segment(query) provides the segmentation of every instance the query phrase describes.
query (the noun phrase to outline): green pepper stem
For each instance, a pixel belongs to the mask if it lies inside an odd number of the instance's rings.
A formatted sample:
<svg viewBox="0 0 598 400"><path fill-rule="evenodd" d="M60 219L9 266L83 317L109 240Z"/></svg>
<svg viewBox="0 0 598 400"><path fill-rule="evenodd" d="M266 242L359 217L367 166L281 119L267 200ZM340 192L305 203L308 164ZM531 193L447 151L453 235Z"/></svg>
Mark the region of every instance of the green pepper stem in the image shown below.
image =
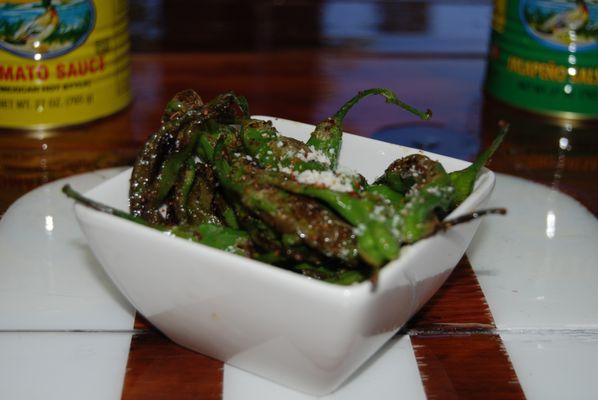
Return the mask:
<svg viewBox="0 0 598 400"><path fill-rule="evenodd" d="M501 120L499 123L499 133L488 148L469 166L465 169L451 172L449 175L455 189L455 194L451 205L453 208L457 206L466 199L473 190L476 178L481 169L489 160L498 148L507 133L509 129L509 124Z"/></svg>
<svg viewBox="0 0 598 400"><path fill-rule="evenodd" d="M474 220L479 218L483 216L495 214L502 215L506 215L508 211L504 208L492 208L490 209L478 210L452 219L443 221L440 223L439 230L446 230L454 226Z"/></svg>
<svg viewBox="0 0 598 400"><path fill-rule="evenodd" d="M428 109L424 112L417 109L405 103L397 98L396 94L388 89L382 88L374 88L362 91L361 91L341 107L333 117L337 121L343 120L348 111L358 102L364 98L373 95L382 95L388 103L394 104L415 115L424 120L428 120L432 115L432 111Z"/></svg>
<svg viewBox="0 0 598 400"><path fill-rule="evenodd" d="M478 171L485 165L486 165L490 158L496 151L501 143L508 132L510 127L509 123L501 119L498 124L499 126L499 132L491 144L468 168L474 170Z"/></svg>
<svg viewBox="0 0 598 400"><path fill-rule="evenodd" d="M123 211L90 199L84 196L78 192L73 189L69 184L63 185L62 191L67 197L71 198L80 203L95 210L119 217L126 219L130 221L144 225L149 225L140 217L138 217Z"/></svg>

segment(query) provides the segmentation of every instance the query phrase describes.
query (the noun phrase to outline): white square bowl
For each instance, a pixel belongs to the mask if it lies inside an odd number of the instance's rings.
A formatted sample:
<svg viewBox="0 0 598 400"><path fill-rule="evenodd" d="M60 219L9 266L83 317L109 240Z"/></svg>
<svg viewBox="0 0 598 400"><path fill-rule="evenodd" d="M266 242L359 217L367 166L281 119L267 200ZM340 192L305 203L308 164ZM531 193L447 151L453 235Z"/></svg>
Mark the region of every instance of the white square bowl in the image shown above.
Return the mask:
<svg viewBox="0 0 598 400"><path fill-rule="evenodd" d="M315 395L322 395L333 391L405 324L408 319L428 300L443 283L466 250L479 224L475 221L460 225L404 248L399 259L389 263L381 270L378 287L374 292L369 281L346 287L315 280L272 266L172 236L77 204L75 212L91 248L114 283L138 311L166 335L178 344L295 389ZM340 160L341 164L361 172L369 181L377 177L395 159L420 151L345 133ZM89 191L86 196L127 211L130 169ZM482 207L492 191L495 178L491 171L484 169L477 180L474 192L449 217L461 215ZM271 117L256 117L272 120L277 129L285 135L306 141L314 126ZM432 158L440 161L448 171L465 168L468 162L423 152Z"/></svg>

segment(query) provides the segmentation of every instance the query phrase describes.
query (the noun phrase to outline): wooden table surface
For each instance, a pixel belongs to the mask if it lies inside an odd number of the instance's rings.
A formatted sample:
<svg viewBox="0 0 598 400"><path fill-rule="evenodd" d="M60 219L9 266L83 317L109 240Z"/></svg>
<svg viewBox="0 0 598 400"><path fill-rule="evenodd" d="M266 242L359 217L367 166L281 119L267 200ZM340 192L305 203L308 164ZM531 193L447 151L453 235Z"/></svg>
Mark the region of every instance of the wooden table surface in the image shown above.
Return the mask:
<svg viewBox="0 0 598 400"><path fill-rule="evenodd" d="M417 122L409 114L392 112L377 98L358 106L346 120L346 131L369 137L389 127L407 129L434 128L436 139L420 144L433 152L451 151L470 158L493 138L499 118L511 122L511 132L490 166L493 170L533 180L572 195L595 215L598 211L598 126L549 119L513 110L490 99L483 92L490 5L485 2L460 2L457 6L441 2L400 3L398 7L382 2L257 2L253 7L241 1L245 8L231 16L213 1L205 3L223 23L209 22L206 35L189 29L183 22L193 23L178 8L180 1L159 12L138 2L132 2L133 22L132 86L135 99L129 107L116 115L83 126L45 131L0 131L0 215L21 195L36 187L65 176L106 167L131 164L141 144L159 125L159 117L167 100L180 89L194 88L206 99L230 89L248 97L252 113L314 123L328 115L359 89L384 86L397 91L406 102L435 111L431 122ZM402 330L411 336L427 397L443 399L462 398L506 399L523 398L523 394L472 268L465 257L442 289ZM138 317L125 380L123 399L194 398L222 398L222 363L179 348ZM455 19L465 24L468 36L433 29ZM559 148L559 138L567 136L571 147ZM461 153L450 144L467 142ZM253 19L241 23L245 9ZM236 33L216 35L228 27ZM155 21L163 16L167 22L163 25ZM299 26L296 30L287 29L290 23ZM408 137L406 145L418 144ZM250 21L258 21L254 32ZM184 26L180 32L173 27Z"/></svg>

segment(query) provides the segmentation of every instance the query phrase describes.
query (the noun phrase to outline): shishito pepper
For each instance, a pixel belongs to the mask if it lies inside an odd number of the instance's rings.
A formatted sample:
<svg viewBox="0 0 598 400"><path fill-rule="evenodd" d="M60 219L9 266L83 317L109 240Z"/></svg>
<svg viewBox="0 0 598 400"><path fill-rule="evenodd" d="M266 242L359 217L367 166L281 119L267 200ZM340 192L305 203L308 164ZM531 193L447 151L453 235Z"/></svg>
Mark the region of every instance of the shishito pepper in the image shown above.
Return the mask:
<svg viewBox="0 0 598 400"><path fill-rule="evenodd" d="M335 211L352 226L357 242L356 251L360 259L371 267L371 280L376 281L379 268L389 261L398 257L400 249L400 242L399 231L394 225L398 221L396 211L385 198L372 192L340 192L318 185L301 183L284 174L272 171L260 173L257 179L263 184L275 186L290 192L316 199L326 204Z"/></svg>
<svg viewBox="0 0 598 400"><path fill-rule="evenodd" d="M196 142L202 124L212 119L223 124L232 124L239 123L248 117L247 101L231 92L220 95L205 105L201 104L199 97L195 98L187 91L174 97L162 119L163 123L159 130L150 137L143 147L134 165L130 186L130 203L131 211L134 215L141 216L155 223L163 221L159 210L160 204L173 186L180 170L193 149L190 145Z"/></svg>
<svg viewBox="0 0 598 400"><path fill-rule="evenodd" d="M318 153L306 144L298 140L280 135L270 121L266 121L250 119L243 122L240 133L245 150L261 167L274 170L281 170L290 169L298 172L308 170L316 170L320 171L329 170L332 168L330 161L323 153Z"/></svg>
<svg viewBox="0 0 598 400"><path fill-rule="evenodd" d="M318 124L307 142L307 145L318 151L323 152L329 158L331 167L333 169L337 168L342 140L343 129L342 124L345 117L349 110L363 98L373 95L382 95L387 103L396 105L410 112L424 120L431 118L431 110L423 112L399 100L395 93L388 89L380 88L374 88L359 92L358 94L344 104L333 116L326 119Z"/></svg>
<svg viewBox="0 0 598 400"><path fill-rule="evenodd" d="M346 286L361 282L368 278L368 272L360 269L336 269L325 266L317 266L306 263L301 263L293 267L293 270L299 272L308 277L332 283Z"/></svg>
<svg viewBox="0 0 598 400"><path fill-rule="evenodd" d="M408 156L393 162L372 186L360 175L337 170L342 138L342 123L349 110L362 99L371 95L381 95L388 101L427 120L431 112L422 112L402 102L389 90L376 88L361 92L348 101L331 117L318 124L306 143L281 135L271 123L250 119L245 99L228 92L205 104L194 91L181 92L169 103L162 117L162 128L148 140L136 162L131 180L130 199L132 214L121 215L172 234L245 255L319 279L340 284L349 284L369 278L376 281L380 267L399 256L401 246L412 243L458 223L502 210L488 210L446 221L441 220L471 193L477 174L499 144L504 132L471 167L448 174L439 163L421 155Z"/></svg>
<svg viewBox="0 0 598 400"><path fill-rule="evenodd" d="M61 189L67 196L88 207L146 226L156 229L167 234L190 240L199 243L215 248L235 254L250 257L254 256L255 251L254 246L246 232L240 230L218 225L210 224L168 226L157 224L151 224L142 218L114 208L87 198L74 190L67 184Z"/></svg>
<svg viewBox="0 0 598 400"><path fill-rule="evenodd" d="M237 137L231 134L222 137L215 148L214 167L220 183L231 197L280 234L283 246L290 247L301 244L326 257L338 259L349 264L355 264L357 260L357 251L355 247L355 238L352 227L341 220L333 213L318 202L311 199L297 196L262 182L258 177L265 172L248 160L242 152L242 147Z"/></svg>
<svg viewBox="0 0 598 400"><path fill-rule="evenodd" d="M191 160L194 165L194 178L186 197L181 199L182 206L181 215L183 212L186 218L180 218L179 221L187 220L189 224L195 225L205 223L217 224L222 225L222 222L216 213L214 203L216 192L216 182L213 171L210 166L204 163ZM177 185L177 192L184 190L180 185Z"/></svg>
<svg viewBox="0 0 598 400"><path fill-rule="evenodd" d="M263 167L277 170L284 169L290 169L296 172L311 170L323 171L328 170L336 170L342 141L344 119L350 109L361 100L372 95L382 95L388 103L396 105L416 115L425 120L431 116L431 111L422 112L399 100L395 93L387 89L375 88L360 92L348 101L332 116L319 123L306 143L280 135L271 122L256 120L245 120L242 127L241 134L246 151Z"/></svg>
<svg viewBox="0 0 598 400"><path fill-rule="evenodd" d="M439 223L436 212L446 212L451 204L455 191L450 179L440 162L433 161L424 156L413 155L418 158L425 157L425 160L419 160L418 165L422 166L416 174L414 181L405 197L405 203L400 212L401 218L400 230L403 243L411 244L436 232Z"/></svg>

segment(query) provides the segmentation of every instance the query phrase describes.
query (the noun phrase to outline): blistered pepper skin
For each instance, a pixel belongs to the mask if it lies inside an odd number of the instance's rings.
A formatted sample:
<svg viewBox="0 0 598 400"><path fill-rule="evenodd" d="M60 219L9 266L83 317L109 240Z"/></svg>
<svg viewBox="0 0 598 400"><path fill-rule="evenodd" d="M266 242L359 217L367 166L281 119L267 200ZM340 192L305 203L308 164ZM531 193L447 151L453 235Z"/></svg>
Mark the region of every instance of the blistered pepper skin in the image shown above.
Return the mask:
<svg viewBox="0 0 598 400"><path fill-rule="evenodd" d="M303 274L309 277L337 284L353 284L369 279L376 284L380 268L398 257L402 247L457 224L491 213L504 213L503 209L485 210L449 220L442 219L470 194L479 171L496 149L507 131L505 126L491 146L469 168L447 174L441 164L419 154L404 157L392 163L378 180L370 185L362 175L337 168L342 144L344 119L350 110L364 98L378 94L392 104L427 120L431 115L431 111L422 112L402 102L389 89L375 88L360 92L344 104L336 113L320 122L305 143L278 133L271 121L251 120L246 99L229 91L205 104L198 94L190 90L179 93L169 102L162 116L162 126L144 145L134 166L130 186L130 214L93 202L66 188L65 193L83 204L170 234L230 252L246 256Z"/></svg>
<svg viewBox="0 0 598 400"><path fill-rule="evenodd" d="M351 226L343 222L333 213L319 203L310 199L302 198L275 187L266 183L258 177L265 172L248 160L240 152L242 148L234 136L222 137L215 149L214 167L221 184L231 197L277 232L286 244L301 243L326 257L339 259L350 264L355 264L357 259L357 252L355 248L355 237Z"/></svg>

